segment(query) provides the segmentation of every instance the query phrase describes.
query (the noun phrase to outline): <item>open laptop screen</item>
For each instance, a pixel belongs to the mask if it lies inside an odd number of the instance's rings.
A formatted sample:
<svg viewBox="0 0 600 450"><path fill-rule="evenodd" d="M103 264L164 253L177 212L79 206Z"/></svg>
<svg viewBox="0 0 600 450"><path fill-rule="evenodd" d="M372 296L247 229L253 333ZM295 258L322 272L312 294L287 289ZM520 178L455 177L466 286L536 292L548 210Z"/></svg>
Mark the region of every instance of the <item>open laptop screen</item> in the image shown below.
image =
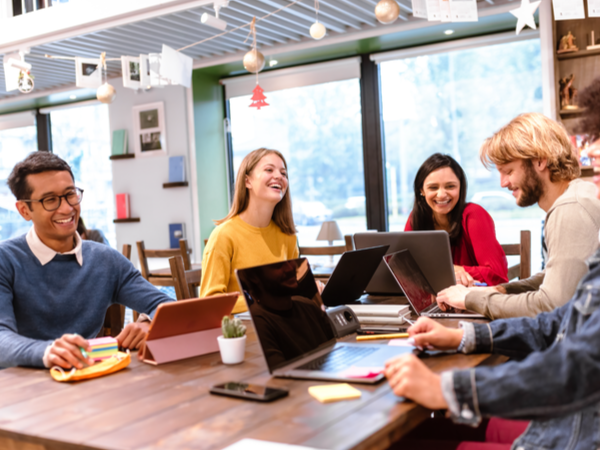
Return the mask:
<svg viewBox="0 0 600 450"><path fill-rule="evenodd" d="M412 256L409 250L404 250L384 256L384 260L414 309L418 315L435 302L436 295L426 279L423 273Z"/></svg>
<svg viewBox="0 0 600 450"><path fill-rule="evenodd" d="M308 262L305 257L236 271L239 284L245 296L255 329L270 371L284 366L317 349L330 341L335 342L335 337L325 310Z"/></svg>

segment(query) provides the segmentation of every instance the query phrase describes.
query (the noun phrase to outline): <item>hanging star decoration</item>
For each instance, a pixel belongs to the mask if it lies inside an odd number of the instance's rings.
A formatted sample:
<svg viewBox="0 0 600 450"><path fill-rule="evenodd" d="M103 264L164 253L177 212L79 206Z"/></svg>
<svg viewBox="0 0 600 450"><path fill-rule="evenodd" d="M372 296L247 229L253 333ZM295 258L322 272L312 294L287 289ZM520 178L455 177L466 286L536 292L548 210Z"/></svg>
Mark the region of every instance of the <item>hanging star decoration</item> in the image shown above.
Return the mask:
<svg viewBox="0 0 600 450"><path fill-rule="evenodd" d="M530 2L529 0L521 0L521 7L516 9L508 11L518 19L516 27L516 35L518 35L526 25L533 29L537 29L536 28L535 20L533 15L539 6L541 1Z"/></svg>
<svg viewBox="0 0 600 450"><path fill-rule="evenodd" d="M257 84L254 90L253 91L253 96L251 97L252 103L248 106L252 107L256 107L258 111L260 108L265 106L269 106L269 104L265 102L266 96L263 95L263 89Z"/></svg>

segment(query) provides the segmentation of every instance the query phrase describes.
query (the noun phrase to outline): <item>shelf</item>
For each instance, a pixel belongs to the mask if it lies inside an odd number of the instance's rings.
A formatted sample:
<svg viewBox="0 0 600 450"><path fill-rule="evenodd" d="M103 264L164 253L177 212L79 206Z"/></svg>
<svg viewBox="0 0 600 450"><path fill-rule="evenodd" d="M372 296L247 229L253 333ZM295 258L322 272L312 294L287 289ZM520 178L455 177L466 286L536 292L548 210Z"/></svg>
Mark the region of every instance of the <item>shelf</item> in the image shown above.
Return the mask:
<svg viewBox="0 0 600 450"><path fill-rule="evenodd" d="M186 181L182 182L179 182L163 183L163 188L171 188L182 187L186 187L190 184Z"/></svg>
<svg viewBox="0 0 600 450"><path fill-rule="evenodd" d="M586 167L581 167L581 177L593 177L594 175L593 167L585 166Z"/></svg>
<svg viewBox="0 0 600 450"><path fill-rule="evenodd" d="M135 158L135 154L133 153L129 154L115 155L112 155L108 158L111 160L115 160L126 159Z"/></svg>
<svg viewBox="0 0 600 450"><path fill-rule="evenodd" d="M558 113L562 116L575 115L583 114L585 111L586 110L582 108L579 108L575 109L561 109Z"/></svg>
<svg viewBox="0 0 600 450"><path fill-rule="evenodd" d="M592 50L581 50L574 52L567 53L557 54L557 59L560 60L564 60L584 57L598 55L600 55L600 49L596 49Z"/></svg>
<svg viewBox="0 0 600 450"><path fill-rule="evenodd" d="M115 219L114 218L113 223L127 223L140 222L140 218L127 218L125 219Z"/></svg>

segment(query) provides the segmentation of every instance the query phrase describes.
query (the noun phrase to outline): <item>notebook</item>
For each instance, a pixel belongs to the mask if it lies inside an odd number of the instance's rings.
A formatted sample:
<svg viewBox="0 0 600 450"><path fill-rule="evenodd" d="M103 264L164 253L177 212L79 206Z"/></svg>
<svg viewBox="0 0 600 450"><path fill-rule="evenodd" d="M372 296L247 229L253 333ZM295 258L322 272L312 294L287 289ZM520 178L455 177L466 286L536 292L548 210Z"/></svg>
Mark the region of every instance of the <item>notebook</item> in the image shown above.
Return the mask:
<svg viewBox="0 0 600 450"><path fill-rule="evenodd" d="M439 307L436 301L436 292L429 283L408 249L384 256L384 261L411 305L419 316L426 316L434 318L486 318L483 315L467 311L454 312L450 311L442 311Z"/></svg>
<svg viewBox="0 0 600 450"><path fill-rule="evenodd" d="M372 377L356 378L343 374L353 368L383 368L388 359L411 352L409 348L396 348L384 345L356 343L337 342L308 262L305 258L296 259L251 268L235 270L239 285L244 294L260 345L270 373L277 377L341 381L373 384L385 377L381 372Z"/></svg>

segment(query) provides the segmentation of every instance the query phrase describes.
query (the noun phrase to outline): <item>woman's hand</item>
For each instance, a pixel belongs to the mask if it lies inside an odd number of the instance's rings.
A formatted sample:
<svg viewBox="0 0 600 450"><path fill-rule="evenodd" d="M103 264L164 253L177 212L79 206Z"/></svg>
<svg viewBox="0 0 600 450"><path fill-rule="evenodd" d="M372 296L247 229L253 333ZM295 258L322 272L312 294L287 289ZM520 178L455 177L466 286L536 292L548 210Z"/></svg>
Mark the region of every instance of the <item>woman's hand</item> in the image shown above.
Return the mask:
<svg viewBox="0 0 600 450"><path fill-rule="evenodd" d="M421 348L445 350L453 350L457 349L462 339L464 331L460 328L448 328L433 320L427 317L421 317L407 331L415 346Z"/></svg>
<svg viewBox="0 0 600 450"><path fill-rule="evenodd" d="M454 266L455 275L457 284L464 285L462 286L470 287L474 286L475 281L471 275L465 270L463 266L455 265Z"/></svg>
<svg viewBox="0 0 600 450"><path fill-rule="evenodd" d="M465 304L466 295L469 293L470 289L464 286L459 284L445 289L439 292L436 299L439 307L444 311L448 310L450 306L451 307L462 310L466 309Z"/></svg>

